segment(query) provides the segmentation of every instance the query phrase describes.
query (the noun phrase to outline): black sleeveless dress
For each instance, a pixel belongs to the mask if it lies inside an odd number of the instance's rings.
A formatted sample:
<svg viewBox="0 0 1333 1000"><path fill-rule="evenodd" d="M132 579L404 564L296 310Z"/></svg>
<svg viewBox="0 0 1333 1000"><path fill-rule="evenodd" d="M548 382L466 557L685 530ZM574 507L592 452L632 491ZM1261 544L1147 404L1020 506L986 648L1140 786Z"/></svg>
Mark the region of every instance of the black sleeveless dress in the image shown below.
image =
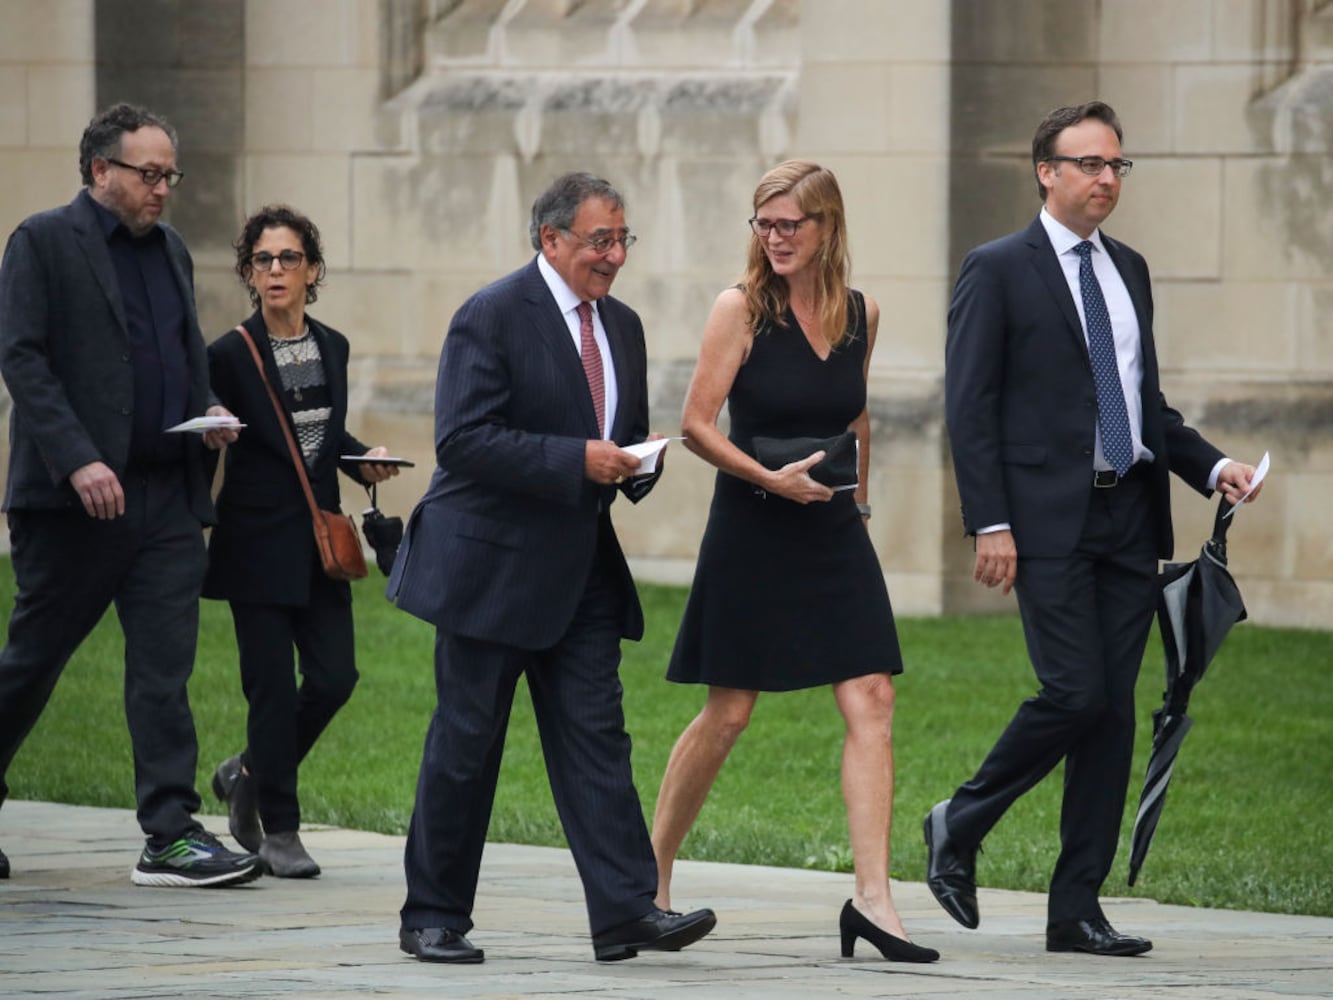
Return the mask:
<svg viewBox="0 0 1333 1000"><path fill-rule="evenodd" d="M836 492L831 502L802 505L774 495L764 495L748 482L719 471L693 583L667 674L669 680L763 691L783 691L819 686L871 673L901 673L902 661L888 594L878 561L850 490ZM751 455L753 437L828 437L842 432L864 410L866 396L863 368L867 345L863 298L854 291L854 332L824 361L819 360L789 310L786 325L772 324L759 332L729 394L730 440Z"/></svg>

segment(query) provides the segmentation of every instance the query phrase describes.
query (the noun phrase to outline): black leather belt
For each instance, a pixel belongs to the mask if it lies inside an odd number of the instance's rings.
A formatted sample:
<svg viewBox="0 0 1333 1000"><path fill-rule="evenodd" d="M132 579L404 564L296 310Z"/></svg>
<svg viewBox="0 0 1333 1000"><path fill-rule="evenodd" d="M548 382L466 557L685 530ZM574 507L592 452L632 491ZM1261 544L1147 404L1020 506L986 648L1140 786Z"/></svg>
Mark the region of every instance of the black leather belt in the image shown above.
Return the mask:
<svg viewBox="0 0 1333 1000"><path fill-rule="evenodd" d="M1123 476L1119 476L1114 470L1094 470L1093 487L1097 489L1106 489L1113 488L1125 481L1139 478L1147 468L1147 463L1139 462L1132 465Z"/></svg>

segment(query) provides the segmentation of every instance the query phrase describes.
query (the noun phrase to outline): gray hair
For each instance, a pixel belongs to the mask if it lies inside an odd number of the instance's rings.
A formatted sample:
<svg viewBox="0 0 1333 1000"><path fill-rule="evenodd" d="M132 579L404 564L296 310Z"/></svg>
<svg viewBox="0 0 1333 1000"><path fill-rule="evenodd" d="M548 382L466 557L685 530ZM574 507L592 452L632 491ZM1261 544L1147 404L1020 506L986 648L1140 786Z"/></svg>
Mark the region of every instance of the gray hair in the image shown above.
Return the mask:
<svg viewBox="0 0 1333 1000"><path fill-rule="evenodd" d="M561 231L568 231L582 203L592 197L610 202L615 209L624 209L623 197L608 181L586 172L572 172L558 178L533 202L530 226L530 239L534 250L541 250L540 230L544 224Z"/></svg>
<svg viewBox="0 0 1333 1000"><path fill-rule="evenodd" d="M122 136L128 132L133 133L144 127L155 127L160 129L169 137L174 151L178 149L178 138L175 129L162 117L142 107L121 102L98 113L89 123L82 136L79 148L81 177L86 188L93 185L92 163L94 159L110 159L120 156Z"/></svg>

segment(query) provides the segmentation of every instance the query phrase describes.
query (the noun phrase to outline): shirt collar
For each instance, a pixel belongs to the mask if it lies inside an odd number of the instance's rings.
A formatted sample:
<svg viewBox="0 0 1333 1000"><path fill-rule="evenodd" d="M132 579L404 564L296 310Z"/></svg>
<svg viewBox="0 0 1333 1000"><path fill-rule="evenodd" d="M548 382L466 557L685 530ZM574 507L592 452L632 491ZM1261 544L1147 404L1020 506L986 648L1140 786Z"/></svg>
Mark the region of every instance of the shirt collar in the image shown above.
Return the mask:
<svg viewBox="0 0 1333 1000"><path fill-rule="evenodd" d="M572 291L558 272L547 260L543 254L539 253L536 258L539 270L558 307L563 315L575 310L582 300ZM590 303L595 314L597 307L597 302Z"/></svg>
<svg viewBox="0 0 1333 1000"><path fill-rule="evenodd" d="M1063 255L1082 242L1084 238L1075 233L1059 221L1043 205L1039 218L1057 255ZM1095 229L1087 238L1098 252L1106 253L1099 229Z"/></svg>

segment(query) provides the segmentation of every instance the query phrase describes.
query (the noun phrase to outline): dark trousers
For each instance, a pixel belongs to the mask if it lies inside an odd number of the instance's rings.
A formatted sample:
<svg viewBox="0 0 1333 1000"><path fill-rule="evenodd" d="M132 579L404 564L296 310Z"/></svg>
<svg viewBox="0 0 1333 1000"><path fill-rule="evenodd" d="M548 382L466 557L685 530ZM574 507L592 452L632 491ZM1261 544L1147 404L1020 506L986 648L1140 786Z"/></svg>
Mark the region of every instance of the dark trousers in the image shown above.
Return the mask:
<svg viewBox="0 0 1333 1000"><path fill-rule="evenodd" d="M657 885L656 864L631 770L631 740L624 727L620 678L620 604L609 573L594 571L571 625L561 641L547 650L529 651L438 631L434 655L438 703L427 733L405 853L407 896L400 914L403 928L447 927L465 934L470 928L479 871L514 692L519 675L526 674L554 799L584 889L591 930L595 934L653 911Z"/></svg>
<svg viewBox="0 0 1333 1000"><path fill-rule="evenodd" d="M1061 851L1049 886L1048 915L1050 922L1100 917L1098 895L1114 860L1130 772L1135 724L1133 694L1155 606L1156 582L1155 513L1147 483L1135 477L1110 490L1094 490L1077 549L1066 559L1019 558L1016 587L1029 655L1041 686L1037 695L1024 702L973 778L958 789L947 812L949 835L963 845L978 845L1012 803L1064 759L1065 775L1060 829Z"/></svg>
<svg viewBox="0 0 1333 1000"><path fill-rule="evenodd" d="M142 474L131 472L124 477L126 515L108 522L92 519L82 511L10 510L9 519L17 592L6 645L0 653L0 802L9 793L3 775L44 708L67 661L114 601L125 639L124 702L133 751L138 821L151 842L162 847L198 826L192 817L201 804L194 785L198 746L186 689L196 651L199 597L206 561L201 525L188 508L183 470L170 467Z"/></svg>
<svg viewBox="0 0 1333 1000"><path fill-rule="evenodd" d="M339 709L348 701L359 677L355 666L352 606L335 596L322 600L321 580L312 584L311 604L305 608L231 603L243 690L248 701L246 768L256 779L258 810L266 834L299 830L298 767Z"/></svg>

